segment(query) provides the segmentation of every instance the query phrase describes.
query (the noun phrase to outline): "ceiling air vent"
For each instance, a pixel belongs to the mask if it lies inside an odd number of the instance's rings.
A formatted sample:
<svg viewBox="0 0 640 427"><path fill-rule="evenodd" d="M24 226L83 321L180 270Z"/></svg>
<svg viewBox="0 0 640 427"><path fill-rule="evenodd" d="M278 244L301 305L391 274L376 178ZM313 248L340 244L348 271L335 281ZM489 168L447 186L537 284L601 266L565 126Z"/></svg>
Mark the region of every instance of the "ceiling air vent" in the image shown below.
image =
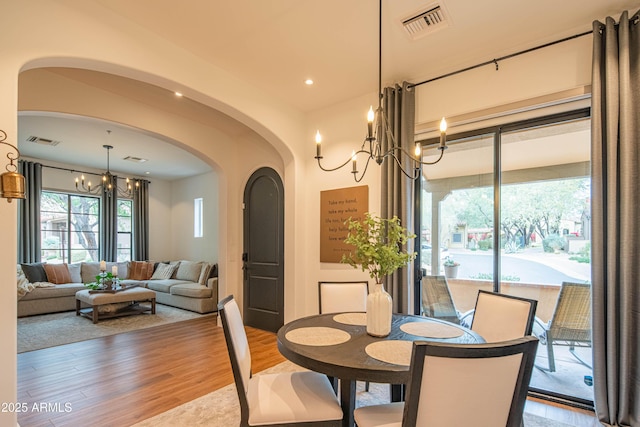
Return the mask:
<svg viewBox="0 0 640 427"><path fill-rule="evenodd" d="M137 163L142 163L147 161L148 160L143 158L132 156L127 156L122 159L125 160Z"/></svg>
<svg viewBox="0 0 640 427"><path fill-rule="evenodd" d="M27 138L27 142L37 143L38 144L52 146L56 146L61 142L49 139L39 137L35 136L31 136Z"/></svg>
<svg viewBox="0 0 640 427"><path fill-rule="evenodd" d="M406 18L401 22L408 36L413 40L418 39L426 35L447 27L449 26L449 20L444 8L437 4L432 4L427 9L423 9L407 18Z"/></svg>

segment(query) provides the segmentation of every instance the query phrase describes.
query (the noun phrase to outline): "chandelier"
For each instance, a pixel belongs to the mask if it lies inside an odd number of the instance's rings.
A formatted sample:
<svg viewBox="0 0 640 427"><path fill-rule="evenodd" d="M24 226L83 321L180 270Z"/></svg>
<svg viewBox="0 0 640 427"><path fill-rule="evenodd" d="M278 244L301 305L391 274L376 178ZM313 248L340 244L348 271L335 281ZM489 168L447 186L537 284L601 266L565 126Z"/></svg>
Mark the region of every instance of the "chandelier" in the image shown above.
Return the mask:
<svg viewBox="0 0 640 427"><path fill-rule="evenodd" d="M133 180L126 177L126 187L125 189L118 187L117 177L110 173L110 162L109 151L115 147L111 145L106 144L102 146L107 150L107 171L102 174L101 181L98 185L92 185L91 181L86 180L83 173L80 178L76 177L75 180L75 186L77 191L81 193L98 194L103 193L110 197L115 191L118 196L125 197L132 196L134 188L137 190L140 184L138 180ZM108 137L112 131L108 130L107 129Z"/></svg>
<svg viewBox="0 0 640 427"><path fill-rule="evenodd" d="M375 114L371 105L367 115L367 133L359 150L352 152L351 157L341 164L333 168L324 168L320 162L323 157L321 153L321 146L322 136L318 130L315 137L316 145L316 157L320 169L326 172L331 172L343 168L351 162L353 178L356 182L360 182L366 173L369 163L373 159L379 166L387 159L395 161L400 171L408 178L415 180L421 175L421 166L437 164L442 158L446 147L446 135L447 123L443 117L440 123L440 142L437 148L440 152L439 157L431 162L422 161L422 150L419 142L415 144L415 152L411 153L397 144L396 139L390 127L382 106L383 95L382 88L382 0L379 0L379 27L378 86L378 106ZM357 157L362 154L366 156L366 162L361 174L358 170ZM388 140L389 147L385 152L382 147L382 139L385 135ZM405 156L411 168L403 166L403 156Z"/></svg>

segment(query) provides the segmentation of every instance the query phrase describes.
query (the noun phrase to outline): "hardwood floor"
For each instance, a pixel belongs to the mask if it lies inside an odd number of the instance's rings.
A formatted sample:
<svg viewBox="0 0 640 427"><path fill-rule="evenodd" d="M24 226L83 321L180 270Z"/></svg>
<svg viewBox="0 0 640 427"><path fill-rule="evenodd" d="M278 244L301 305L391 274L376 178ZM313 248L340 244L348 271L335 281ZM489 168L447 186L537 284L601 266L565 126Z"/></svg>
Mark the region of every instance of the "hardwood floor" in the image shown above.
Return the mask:
<svg viewBox="0 0 640 427"><path fill-rule="evenodd" d="M216 325L215 318L208 317L161 326L25 353L18 354L18 401L25 404L29 411L17 414L21 427L61 426L126 427L216 390L233 382L232 374L222 329ZM253 371L257 372L275 365L285 360L278 351L274 334L256 329L246 328L253 360ZM593 414L546 404L540 401L528 401L526 411L577 426L598 426Z"/></svg>

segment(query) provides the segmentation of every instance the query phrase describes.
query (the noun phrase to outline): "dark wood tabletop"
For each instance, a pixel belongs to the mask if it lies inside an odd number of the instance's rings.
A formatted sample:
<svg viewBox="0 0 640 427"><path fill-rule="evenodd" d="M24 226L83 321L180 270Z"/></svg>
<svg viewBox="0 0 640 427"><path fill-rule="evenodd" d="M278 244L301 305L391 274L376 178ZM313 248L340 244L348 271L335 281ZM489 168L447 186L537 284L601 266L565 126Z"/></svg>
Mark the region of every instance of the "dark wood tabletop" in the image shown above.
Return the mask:
<svg viewBox="0 0 640 427"><path fill-rule="evenodd" d="M335 320L336 313L311 316L295 320L282 326L277 333L277 341L280 352L289 360L308 369L341 379L341 399L346 420L343 425L353 426L352 414L355 403L355 381L362 381L395 384L407 384L409 374L409 366L390 363L371 357L366 350L367 346L376 342L396 340L405 341L436 341L456 343L483 343L484 339L474 332L464 327L436 319L419 316L393 314L391 331L389 335L381 338L367 335L366 326L342 323ZM289 332L302 328L318 328L316 327L331 328L346 332L351 336L346 342L330 345L310 345L293 342L286 338ZM400 329L401 325L414 322L434 322L445 326L458 328L461 335L449 338L434 338L410 334Z"/></svg>

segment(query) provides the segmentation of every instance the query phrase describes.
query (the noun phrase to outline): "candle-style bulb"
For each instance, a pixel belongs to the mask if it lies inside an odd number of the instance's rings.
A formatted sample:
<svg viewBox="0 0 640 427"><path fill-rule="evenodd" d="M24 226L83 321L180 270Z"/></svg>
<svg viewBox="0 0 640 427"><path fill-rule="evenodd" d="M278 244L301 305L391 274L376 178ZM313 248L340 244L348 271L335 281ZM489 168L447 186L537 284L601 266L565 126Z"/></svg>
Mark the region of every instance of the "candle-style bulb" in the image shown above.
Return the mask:
<svg viewBox="0 0 640 427"><path fill-rule="evenodd" d="M316 148L316 157L321 157L321 145L322 137L318 129L317 132L315 136Z"/></svg>
<svg viewBox="0 0 640 427"><path fill-rule="evenodd" d="M439 149L442 150L446 149L446 137L447 123L444 117L443 117L440 123L440 133L441 131L440 138L440 142Z"/></svg>
<svg viewBox="0 0 640 427"><path fill-rule="evenodd" d="M372 106L370 106L370 108L367 114L367 123L368 121L367 128L368 128L367 139L371 140L373 138L372 133L373 135L373 130L374 112Z"/></svg>
<svg viewBox="0 0 640 427"><path fill-rule="evenodd" d="M443 117L440 123L440 131L441 133L445 133L447 129L447 123L444 117Z"/></svg>
<svg viewBox="0 0 640 427"><path fill-rule="evenodd" d="M421 150L421 148L420 143L416 143L415 146L415 153L416 159L420 160Z"/></svg>
<svg viewBox="0 0 640 427"><path fill-rule="evenodd" d="M353 151L352 154L352 173L356 173L357 171L357 164L356 159L357 159L355 151Z"/></svg>

